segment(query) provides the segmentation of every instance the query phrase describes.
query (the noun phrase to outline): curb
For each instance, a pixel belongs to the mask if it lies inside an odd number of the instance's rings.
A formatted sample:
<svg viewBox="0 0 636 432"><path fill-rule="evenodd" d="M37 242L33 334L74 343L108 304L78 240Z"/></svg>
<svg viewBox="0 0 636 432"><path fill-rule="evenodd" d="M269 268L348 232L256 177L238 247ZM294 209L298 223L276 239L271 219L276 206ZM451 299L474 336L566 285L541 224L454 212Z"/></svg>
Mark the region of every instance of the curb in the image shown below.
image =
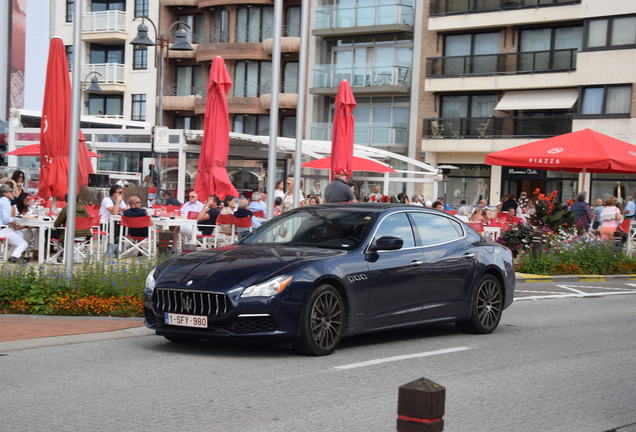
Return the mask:
<svg viewBox="0 0 636 432"><path fill-rule="evenodd" d="M515 279L516 283L533 282L598 282L618 280L636 280L636 274L623 274L619 275L557 275L553 276L535 275L517 275Z"/></svg>

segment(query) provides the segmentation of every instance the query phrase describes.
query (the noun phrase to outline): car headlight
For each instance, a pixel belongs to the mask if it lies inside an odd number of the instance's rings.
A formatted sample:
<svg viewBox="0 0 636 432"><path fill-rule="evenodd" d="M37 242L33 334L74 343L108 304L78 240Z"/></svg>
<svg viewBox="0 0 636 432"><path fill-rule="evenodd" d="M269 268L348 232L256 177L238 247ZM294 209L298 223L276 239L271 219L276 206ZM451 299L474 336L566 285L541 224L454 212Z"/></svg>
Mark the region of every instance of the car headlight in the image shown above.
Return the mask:
<svg viewBox="0 0 636 432"><path fill-rule="evenodd" d="M149 296L152 296L152 294L155 288L155 279L154 274L157 268L153 268L149 273L146 278L144 290L144 293Z"/></svg>
<svg viewBox="0 0 636 432"><path fill-rule="evenodd" d="M293 277L289 276L279 276L263 283L251 286L245 289L241 295L241 297L269 297L277 294L283 291L292 281Z"/></svg>

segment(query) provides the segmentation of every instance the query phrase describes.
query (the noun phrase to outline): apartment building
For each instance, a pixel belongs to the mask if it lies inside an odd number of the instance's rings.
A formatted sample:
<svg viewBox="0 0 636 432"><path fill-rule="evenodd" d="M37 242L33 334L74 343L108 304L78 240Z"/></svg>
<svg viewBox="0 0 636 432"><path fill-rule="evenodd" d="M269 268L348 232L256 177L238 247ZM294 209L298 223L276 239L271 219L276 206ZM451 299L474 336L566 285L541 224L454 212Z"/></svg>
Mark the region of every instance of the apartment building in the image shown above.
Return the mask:
<svg viewBox="0 0 636 432"><path fill-rule="evenodd" d="M447 185L449 203L458 203L463 199L475 203L482 196L495 205L503 193L533 192L537 187L544 191L559 190L563 199L574 197L581 184L591 184L591 198L608 197L620 184L630 193L636 192L636 176L623 174L586 174L587 180L582 174L484 165L485 154L587 127L636 144L636 1L625 0L430 0L423 34L422 70L425 83L419 96L421 123L421 146L426 162L436 165L449 164L458 168L449 171Z"/></svg>
<svg viewBox="0 0 636 432"><path fill-rule="evenodd" d="M90 92L85 89L82 94L83 106L82 114L101 117L146 122L151 126L155 120L156 88L156 71L154 59L155 53L154 48L147 49L134 47L128 43L137 33L137 28L141 21L138 17L149 17L158 22L159 6L157 1L145 0L85 0L82 21L82 66L81 77L87 88L93 75L98 78L101 92ZM75 5L75 0L57 0L51 2L51 36L60 36L65 44L70 70L72 66L74 52L78 51L73 46L73 17Z"/></svg>

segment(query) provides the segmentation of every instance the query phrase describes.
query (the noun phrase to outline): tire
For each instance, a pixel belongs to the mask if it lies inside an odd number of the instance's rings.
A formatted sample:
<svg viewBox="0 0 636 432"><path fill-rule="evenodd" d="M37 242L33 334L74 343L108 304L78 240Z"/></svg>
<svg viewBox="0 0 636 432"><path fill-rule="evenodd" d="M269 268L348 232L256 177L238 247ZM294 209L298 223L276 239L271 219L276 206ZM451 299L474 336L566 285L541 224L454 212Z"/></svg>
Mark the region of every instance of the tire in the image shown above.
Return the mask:
<svg viewBox="0 0 636 432"><path fill-rule="evenodd" d="M492 333L497 327L501 318L504 304L503 291L501 284L494 276L487 274L480 278L473 290L472 299L470 306L470 315L469 319L456 322L457 327L461 330L469 333L478 334L485 334Z"/></svg>
<svg viewBox="0 0 636 432"><path fill-rule="evenodd" d="M193 337L183 336L167 335L163 335L165 339L166 339L172 343L181 344L188 344L195 343L199 341L199 339Z"/></svg>
<svg viewBox="0 0 636 432"><path fill-rule="evenodd" d="M346 327L346 312L344 302L339 292L331 285L325 284L319 286L311 292L303 308L300 320L300 334L294 345L294 349L298 352L305 355L317 356L330 355L338 345Z"/></svg>

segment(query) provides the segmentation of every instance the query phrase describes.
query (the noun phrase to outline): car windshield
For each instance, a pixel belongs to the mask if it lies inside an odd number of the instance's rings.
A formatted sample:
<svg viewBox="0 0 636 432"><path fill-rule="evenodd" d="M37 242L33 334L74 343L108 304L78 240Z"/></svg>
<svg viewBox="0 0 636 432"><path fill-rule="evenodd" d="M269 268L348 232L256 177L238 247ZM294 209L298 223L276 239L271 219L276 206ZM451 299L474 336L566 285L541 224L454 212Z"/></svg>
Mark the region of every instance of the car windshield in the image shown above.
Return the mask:
<svg viewBox="0 0 636 432"><path fill-rule="evenodd" d="M364 239L375 217L373 212L358 211L354 212L335 209L325 208L323 209L303 209L281 215L259 229L244 239L241 243L246 244L283 244L291 246L308 246L335 249L349 250L358 246Z"/></svg>

